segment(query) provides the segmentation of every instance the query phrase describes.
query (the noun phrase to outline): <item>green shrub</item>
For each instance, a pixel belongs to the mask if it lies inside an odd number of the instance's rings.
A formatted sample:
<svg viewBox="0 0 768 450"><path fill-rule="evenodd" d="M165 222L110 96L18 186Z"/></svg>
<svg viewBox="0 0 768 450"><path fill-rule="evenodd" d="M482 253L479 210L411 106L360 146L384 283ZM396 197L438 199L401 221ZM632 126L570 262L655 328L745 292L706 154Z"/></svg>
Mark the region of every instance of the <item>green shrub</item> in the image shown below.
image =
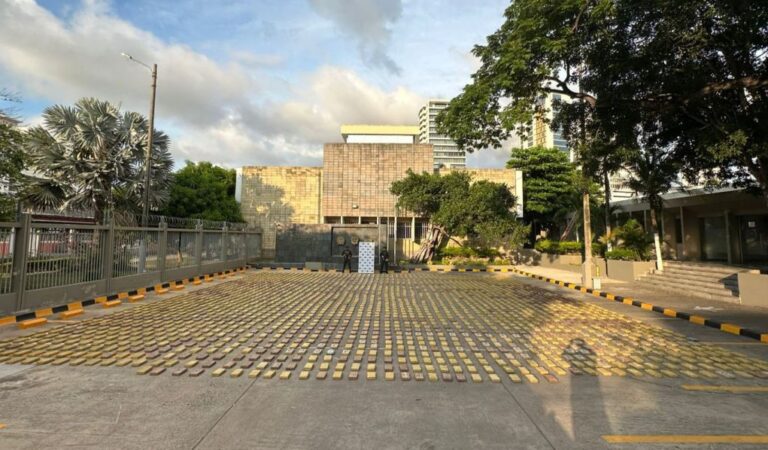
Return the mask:
<svg viewBox="0 0 768 450"><path fill-rule="evenodd" d="M574 241L560 241L558 247L558 254L580 254L584 247L583 243Z"/></svg>
<svg viewBox="0 0 768 450"><path fill-rule="evenodd" d="M496 249L492 248L481 248L476 250L476 256L483 258L496 258L500 256L500 252Z"/></svg>
<svg viewBox="0 0 768 450"><path fill-rule="evenodd" d="M543 239L535 242L534 248L538 251L544 253L551 253L553 254L557 253L557 247L558 241L552 241L547 239Z"/></svg>
<svg viewBox="0 0 768 450"><path fill-rule="evenodd" d="M606 251L605 255L606 259L617 260L629 261L633 261L638 259L636 254L633 250L625 248L617 248L610 251Z"/></svg>
<svg viewBox="0 0 768 450"><path fill-rule="evenodd" d="M599 242L593 242L592 245L592 251L593 255L598 256L605 256L605 252L607 251L607 245L603 243Z"/></svg>
<svg viewBox="0 0 768 450"><path fill-rule="evenodd" d="M638 221L630 219L616 230L616 237L619 244L619 248L628 250L634 253L636 260L648 260L653 240L647 234Z"/></svg>
<svg viewBox="0 0 768 450"><path fill-rule="evenodd" d="M445 247L440 250L439 255L443 259L447 258L464 257L466 258L476 256L477 252L473 249L469 247Z"/></svg>
<svg viewBox="0 0 768 450"><path fill-rule="evenodd" d="M584 245L581 242L571 241L554 241L545 239L537 241L533 248L543 253L554 254L581 254Z"/></svg>

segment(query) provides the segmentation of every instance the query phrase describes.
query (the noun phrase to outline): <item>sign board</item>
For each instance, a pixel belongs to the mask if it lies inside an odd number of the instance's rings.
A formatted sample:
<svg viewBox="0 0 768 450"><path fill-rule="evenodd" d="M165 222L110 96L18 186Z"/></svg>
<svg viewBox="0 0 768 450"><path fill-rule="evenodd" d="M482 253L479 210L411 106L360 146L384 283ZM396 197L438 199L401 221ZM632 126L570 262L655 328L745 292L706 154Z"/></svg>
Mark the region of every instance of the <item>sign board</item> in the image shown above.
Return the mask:
<svg viewBox="0 0 768 450"><path fill-rule="evenodd" d="M358 248L359 252L358 253L359 257L358 264L358 273L374 273L375 253L375 242L360 242Z"/></svg>

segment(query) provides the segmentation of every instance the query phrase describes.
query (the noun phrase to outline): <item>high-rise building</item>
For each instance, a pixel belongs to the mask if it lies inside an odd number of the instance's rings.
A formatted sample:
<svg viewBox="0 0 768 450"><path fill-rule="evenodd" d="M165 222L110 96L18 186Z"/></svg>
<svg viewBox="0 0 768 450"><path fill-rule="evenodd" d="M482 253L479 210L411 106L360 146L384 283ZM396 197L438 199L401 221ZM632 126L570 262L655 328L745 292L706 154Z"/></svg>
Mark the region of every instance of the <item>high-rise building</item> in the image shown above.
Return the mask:
<svg viewBox="0 0 768 450"><path fill-rule="evenodd" d="M447 136L438 133L435 120L438 113L447 107L449 102L446 100L439 100L431 99L419 110L419 142L433 145L434 168L462 168L466 167L466 155L464 151L460 150L457 144Z"/></svg>
<svg viewBox="0 0 768 450"><path fill-rule="evenodd" d="M562 135L561 131L553 129L551 123L554 116L553 111L556 102L570 102L570 98L557 94L550 93L539 99L546 112L542 117L541 115L534 117L531 138L527 142L527 147L540 146L550 148L557 148L568 154L570 161L574 161L574 157L573 152L569 149L567 140Z"/></svg>

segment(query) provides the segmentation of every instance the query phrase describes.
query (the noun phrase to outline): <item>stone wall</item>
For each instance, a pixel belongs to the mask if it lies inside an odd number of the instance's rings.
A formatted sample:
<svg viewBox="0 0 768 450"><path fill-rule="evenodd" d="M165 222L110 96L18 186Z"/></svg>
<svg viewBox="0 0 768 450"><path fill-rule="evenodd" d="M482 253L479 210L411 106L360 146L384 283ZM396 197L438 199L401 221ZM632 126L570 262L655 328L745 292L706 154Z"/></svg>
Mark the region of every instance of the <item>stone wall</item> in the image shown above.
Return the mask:
<svg viewBox="0 0 768 450"><path fill-rule="evenodd" d="M339 216L385 217L393 215L395 198L389 191L392 183L405 177L409 168L417 173L433 171L433 153L431 144L351 144L337 143L324 145L322 204L322 216ZM406 212L401 212L401 217L409 216Z"/></svg>
<svg viewBox="0 0 768 450"><path fill-rule="evenodd" d="M277 167L254 166L243 168L242 181L241 208L244 218L250 225L259 226L263 231L263 244L264 256L268 258L274 254L276 243L276 232L279 227L285 227L293 223L316 224L321 223L320 208L320 191L322 179L322 169L317 167Z"/></svg>
<svg viewBox="0 0 768 450"><path fill-rule="evenodd" d="M483 180L496 183L505 184L509 187L510 191L515 194L516 176L517 171L514 169L475 169L453 168L441 168L438 172L442 175L446 175L452 172L459 171L469 173L471 176L473 181Z"/></svg>
<svg viewBox="0 0 768 450"><path fill-rule="evenodd" d="M348 244L353 254L353 268L356 268L358 249L357 242L380 242L376 250L377 254L382 245L386 245L386 226L364 225L316 224L311 225L303 224L293 224L279 230L276 237L276 251L275 258L276 262L294 263L321 262L330 267L341 266L343 260L340 254Z"/></svg>

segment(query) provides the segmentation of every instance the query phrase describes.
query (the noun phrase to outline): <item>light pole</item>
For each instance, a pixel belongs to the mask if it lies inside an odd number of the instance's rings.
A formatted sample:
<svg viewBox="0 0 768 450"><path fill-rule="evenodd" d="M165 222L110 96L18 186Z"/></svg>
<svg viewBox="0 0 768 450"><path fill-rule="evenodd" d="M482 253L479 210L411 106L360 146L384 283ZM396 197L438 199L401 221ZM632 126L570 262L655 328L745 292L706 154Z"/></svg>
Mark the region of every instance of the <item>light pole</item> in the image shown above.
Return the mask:
<svg viewBox="0 0 768 450"><path fill-rule="evenodd" d="M151 90L151 101L150 106L147 149L145 157L145 181L143 196L142 223L142 228L146 229L148 225L150 181L151 171L151 160L153 140L154 124L154 115L156 94L157 64L153 64L152 67L140 61L125 53L120 54L129 60L141 65L150 71L152 77ZM139 265L138 270L140 274L146 271L146 257L147 251L146 230L143 229L140 250Z"/></svg>
<svg viewBox="0 0 768 450"><path fill-rule="evenodd" d="M150 71L152 77L151 90L151 99L149 117L149 123L147 149L145 157L145 182L143 200L142 227L148 227L149 204L149 200L151 168L151 159L153 142L154 122L154 117L156 93L157 69L157 64L153 64L152 67L144 63L125 53L120 54L129 60L141 65Z"/></svg>

